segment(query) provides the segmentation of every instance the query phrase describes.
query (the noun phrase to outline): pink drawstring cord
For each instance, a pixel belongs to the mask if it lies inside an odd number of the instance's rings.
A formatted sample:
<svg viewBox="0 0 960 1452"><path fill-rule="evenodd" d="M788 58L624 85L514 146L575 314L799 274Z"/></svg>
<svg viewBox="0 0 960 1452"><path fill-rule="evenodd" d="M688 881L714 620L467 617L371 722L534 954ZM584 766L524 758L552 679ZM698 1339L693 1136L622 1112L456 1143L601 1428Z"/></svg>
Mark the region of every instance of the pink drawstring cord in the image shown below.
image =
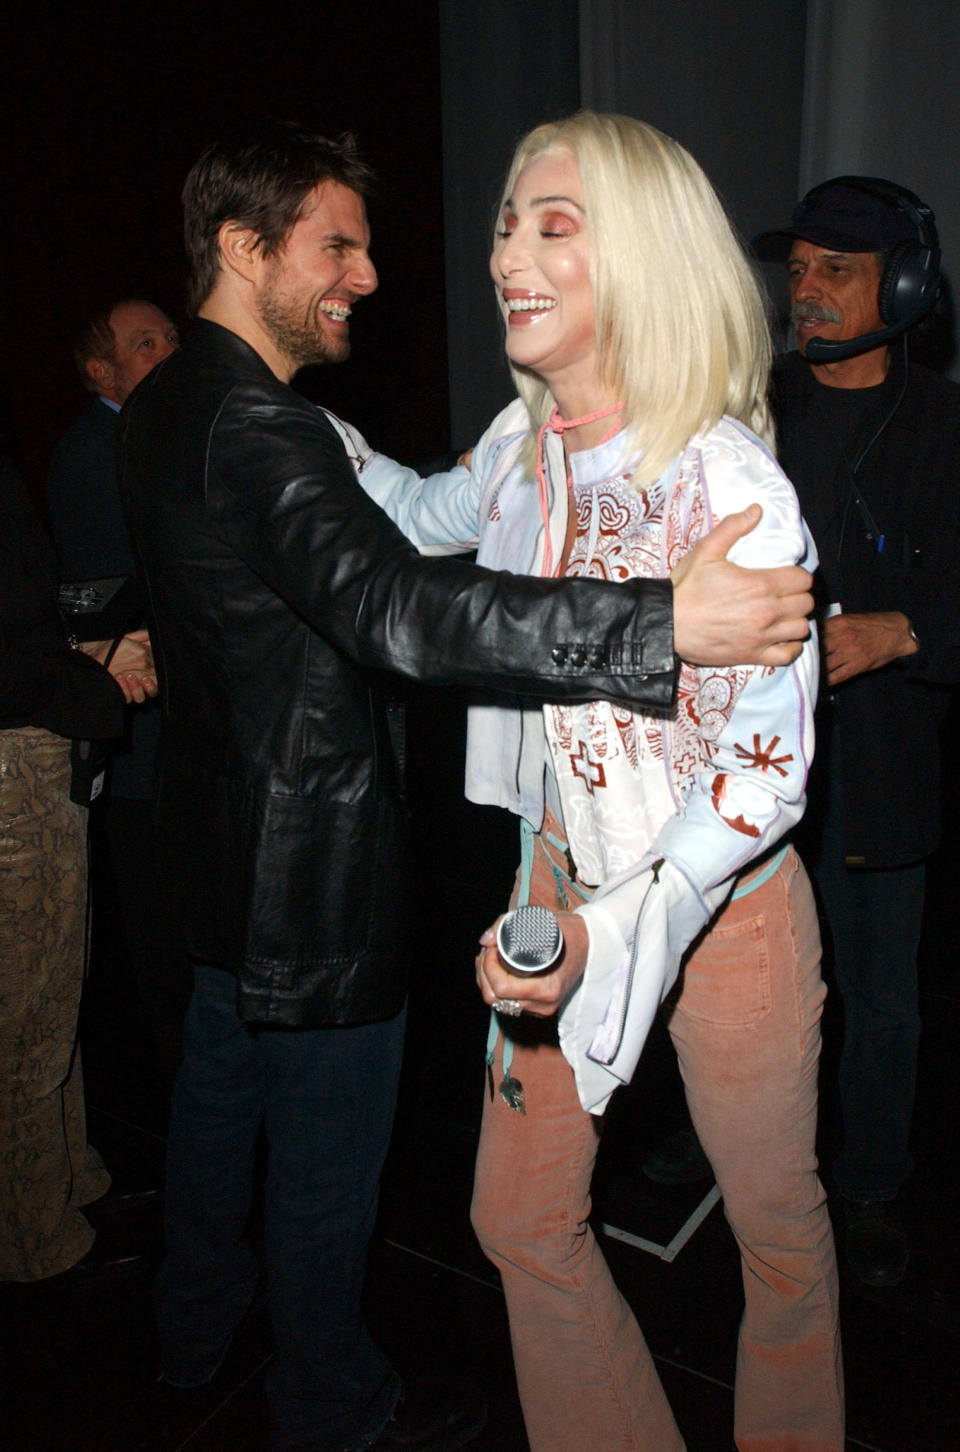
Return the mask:
<svg viewBox="0 0 960 1452"><path fill-rule="evenodd" d="M553 553L550 535L548 490L545 468L545 438L547 429L560 435L569 430L621 412L625 404L621 401L590 414L569 420L562 419L556 406L538 432L536 474L540 507L544 528L544 555L542 574L548 578L554 574ZM597 448L619 431L619 425L614 425L599 442Z"/></svg>

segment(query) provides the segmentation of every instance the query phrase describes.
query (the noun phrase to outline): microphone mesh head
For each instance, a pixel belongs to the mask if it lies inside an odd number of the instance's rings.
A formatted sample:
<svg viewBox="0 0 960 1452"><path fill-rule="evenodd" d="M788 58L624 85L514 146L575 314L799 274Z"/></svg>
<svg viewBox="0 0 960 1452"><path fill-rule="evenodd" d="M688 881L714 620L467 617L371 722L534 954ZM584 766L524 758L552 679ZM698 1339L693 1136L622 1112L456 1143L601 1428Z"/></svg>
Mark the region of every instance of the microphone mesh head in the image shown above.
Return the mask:
<svg viewBox="0 0 960 1452"><path fill-rule="evenodd" d="M497 937L498 950L505 963L513 971L531 973L542 971L550 966L560 954L563 942L562 934L556 916L549 909L538 906L524 906L506 914L500 924Z"/></svg>

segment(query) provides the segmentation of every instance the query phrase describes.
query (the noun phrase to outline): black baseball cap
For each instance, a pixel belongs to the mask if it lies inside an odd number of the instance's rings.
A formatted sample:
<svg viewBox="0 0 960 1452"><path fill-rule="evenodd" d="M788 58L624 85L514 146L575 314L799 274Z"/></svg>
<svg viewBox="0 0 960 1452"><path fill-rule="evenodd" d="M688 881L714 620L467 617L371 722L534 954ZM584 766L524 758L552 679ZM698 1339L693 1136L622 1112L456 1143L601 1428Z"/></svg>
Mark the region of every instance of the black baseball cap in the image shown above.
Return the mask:
<svg viewBox="0 0 960 1452"><path fill-rule="evenodd" d="M789 224L782 228L761 233L753 241L753 252L762 259L786 260L792 239L801 238L817 245L841 252L882 252L903 241L917 239L917 223L897 201L898 195L911 205L924 206L912 193L894 183L873 177L838 177L812 188L795 207Z"/></svg>

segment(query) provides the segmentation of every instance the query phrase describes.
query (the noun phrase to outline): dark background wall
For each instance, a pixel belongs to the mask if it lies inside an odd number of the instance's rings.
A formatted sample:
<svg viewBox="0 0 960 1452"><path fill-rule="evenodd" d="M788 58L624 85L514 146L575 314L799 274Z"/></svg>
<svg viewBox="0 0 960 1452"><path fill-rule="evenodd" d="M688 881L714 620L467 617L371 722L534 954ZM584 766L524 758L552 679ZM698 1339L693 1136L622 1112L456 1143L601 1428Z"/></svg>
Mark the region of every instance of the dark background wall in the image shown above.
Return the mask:
<svg viewBox="0 0 960 1452"><path fill-rule="evenodd" d="M439 0L444 147L445 254L450 357L451 433L460 444L473 441L514 392L503 356L501 322L488 269L495 209L509 161L518 139L537 124L575 111L580 104L578 0L525 0L522 9L512 0Z"/></svg>
<svg viewBox="0 0 960 1452"><path fill-rule="evenodd" d="M354 355L346 365L322 371L322 397L385 448L408 458L427 457L447 447L448 419L443 275L439 52L435 3L248 3L117 3L89 0L80 7L46 3L20 9L15 28L6 27L2 102L8 114L0 278L0 387L29 481L38 488L54 441L86 406L87 398L74 374L70 350L73 333L88 311L123 294L143 295L182 317L184 289L179 193L184 175L206 139L231 120L266 113L289 117L328 133L352 129L383 181L370 210L380 290L353 315Z"/></svg>
<svg viewBox="0 0 960 1452"><path fill-rule="evenodd" d="M513 0L440 0L447 278L452 429L457 440L473 440L512 393L509 375L500 360L500 328L486 271L495 202L515 141L534 125L586 106L640 117L680 140L704 166L744 238L788 214L796 199L801 140L807 0L742 0L736 5L697 0L637 4L630 0L527 0L520 12Z"/></svg>
<svg viewBox="0 0 960 1452"><path fill-rule="evenodd" d="M587 105L643 117L681 140L705 166L744 237L785 217L810 178L852 169L893 175L928 194L942 220L947 270L960 199L944 127L930 119L956 107L960 33L939 0L916 0L924 23L907 29L897 0L738 0L523 0L338 0L213 3L143 0L137 7L97 0L74 7L44 0L20 13L0 52L0 103L6 114L0 266L0 407L12 418L29 481L39 489L51 445L86 404L70 358L70 340L84 314L121 294L145 294L179 314L184 289L178 189L201 144L228 121L265 112L298 119L323 131L353 130L383 181L370 209L381 289L353 315L354 354L348 364L306 377L301 386L361 427L375 445L416 463L473 441L511 392L486 265L494 201L515 140L530 126ZM905 38L923 60L899 66Z"/></svg>

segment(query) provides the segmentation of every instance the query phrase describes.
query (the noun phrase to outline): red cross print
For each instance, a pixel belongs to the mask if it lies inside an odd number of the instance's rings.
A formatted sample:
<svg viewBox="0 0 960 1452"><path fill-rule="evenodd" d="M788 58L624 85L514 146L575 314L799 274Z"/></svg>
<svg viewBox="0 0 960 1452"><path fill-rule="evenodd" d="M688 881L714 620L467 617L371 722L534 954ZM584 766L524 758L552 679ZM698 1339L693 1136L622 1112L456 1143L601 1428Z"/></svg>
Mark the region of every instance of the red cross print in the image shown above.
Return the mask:
<svg viewBox="0 0 960 1452"><path fill-rule="evenodd" d="M587 745L582 741L578 741L578 751L569 757L574 775L584 780L589 794L593 795L596 788L604 788L606 784L604 767L601 763L592 763L587 760ZM580 769L581 763L585 769Z"/></svg>

